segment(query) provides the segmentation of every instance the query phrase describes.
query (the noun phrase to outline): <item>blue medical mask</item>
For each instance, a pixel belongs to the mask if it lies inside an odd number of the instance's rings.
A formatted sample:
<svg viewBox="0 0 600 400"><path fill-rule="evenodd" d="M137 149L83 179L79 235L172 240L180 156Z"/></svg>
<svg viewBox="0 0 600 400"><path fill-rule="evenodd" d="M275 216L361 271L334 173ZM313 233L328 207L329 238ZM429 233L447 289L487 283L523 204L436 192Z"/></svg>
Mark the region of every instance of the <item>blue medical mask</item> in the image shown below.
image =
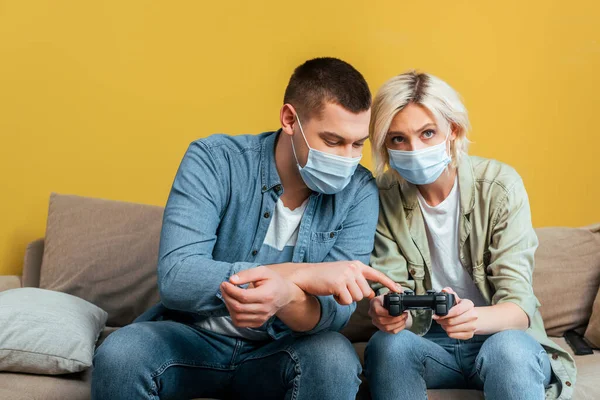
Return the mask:
<svg viewBox="0 0 600 400"><path fill-rule="evenodd" d="M388 153L391 167L395 170L407 181L416 185L423 185L435 182L450 163L451 159L447 152L447 144L449 133L443 143L419 150L411 151L393 150L388 148Z"/></svg>
<svg viewBox="0 0 600 400"><path fill-rule="evenodd" d="M292 139L292 147L300 174L307 187L314 191L326 194L331 194L338 193L346 187L360 162L362 156L354 158L340 156L316 150L310 147L303 131L298 115L296 113L296 117L302 135L309 149L307 161L305 166L301 167L296 154Z"/></svg>

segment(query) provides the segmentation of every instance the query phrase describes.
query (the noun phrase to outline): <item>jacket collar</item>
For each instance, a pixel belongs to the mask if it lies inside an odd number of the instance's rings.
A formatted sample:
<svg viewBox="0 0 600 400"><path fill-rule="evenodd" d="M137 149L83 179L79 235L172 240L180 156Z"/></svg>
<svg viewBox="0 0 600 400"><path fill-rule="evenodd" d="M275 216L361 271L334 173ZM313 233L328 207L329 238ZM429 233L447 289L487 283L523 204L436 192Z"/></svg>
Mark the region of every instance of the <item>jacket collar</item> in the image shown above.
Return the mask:
<svg viewBox="0 0 600 400"><path fill-rule="evenodd" d="M275 156L275 146L280 133L281 133L281 129L266 135L262 142L261 155L261 189L263 193L278 185L281 185L281 181L276 167Z"/></svg>

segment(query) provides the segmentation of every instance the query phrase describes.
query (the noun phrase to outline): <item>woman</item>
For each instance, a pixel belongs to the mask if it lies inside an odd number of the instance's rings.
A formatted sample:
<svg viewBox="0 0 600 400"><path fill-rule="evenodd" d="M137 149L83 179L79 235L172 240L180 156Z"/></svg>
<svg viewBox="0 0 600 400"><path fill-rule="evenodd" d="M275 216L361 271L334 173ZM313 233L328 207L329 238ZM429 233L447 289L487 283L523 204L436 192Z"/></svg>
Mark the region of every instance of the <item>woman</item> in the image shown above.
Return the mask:
<svg viewBox="0 0 600 400"><path fill-rule="evenodd" d="M375 156L380 194L380 214L371 265L416 294L425 294L426 290L444 291L456 295L457 303L444 318L419 309L392 318L383 307L384 288L374 286L379 295L371 301L369 314L379 330L371 339L366 350L366 372L373 399L424 399L428 388L467 388L483 390L487 399L544 399L546 391L549 398L568 399L572 397L576 371L572 357L547 338L532 286L534 255L538 242L532 225L527 195L522 180L513 168L496 161L466 155L469 124L467 112L458 95L448 84L429 74L410 72L393 78L383 85L375 99L372 110L370 137Z"/></svg>

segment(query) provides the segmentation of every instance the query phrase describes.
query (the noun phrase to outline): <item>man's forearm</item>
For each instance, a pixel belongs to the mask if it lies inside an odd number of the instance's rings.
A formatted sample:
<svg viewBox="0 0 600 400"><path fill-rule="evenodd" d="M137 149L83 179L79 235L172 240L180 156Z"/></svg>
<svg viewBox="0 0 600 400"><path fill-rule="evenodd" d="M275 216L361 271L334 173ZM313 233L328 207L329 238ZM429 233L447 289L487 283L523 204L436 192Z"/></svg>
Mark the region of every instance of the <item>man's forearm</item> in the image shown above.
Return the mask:
<svg viewBox="0 0 600 400"><path fill-rule="evenodd" d="M298 271L304 268L314 265L310 263L296 263L290 262L288 263L275 264L269 265L265 265L269 268L277 272L284 277L296 283L296 279Z"/></svg>
<svg viewBox="0 0 600 400"><path fill-rule="evenodd" d="M158 286L163 304L170 309L207 315L218 316L225 315L227 311L222 300L215 295L221 283L228 280L231 275L243 270L257 267L259 264L244 262L230 263L213 260L201 255L194 255L186 257L182 255L171 255L160 260L158 267ZM206 271L206 273L199 273L199 271Z"/></svg>
<svg viewBox="0 0 600 400"><path fill-rule="evenodd" d="M505 330L526 330L529 326L529 322L527 314L516 304L510 302L506 302L491 306L483 307L477 307L478 315L476 333L478 335L490 335Z"/></svg>
<svg viewBox="0 0 600 400"><path fill-rule="evenodd" d="M306 293L293 284L294 288L293 299L289 304L279 310L275 315L291 329L296 332L304 332L312 330L318 323L321 317L321 307L318 299L314 296Z"/></svg>

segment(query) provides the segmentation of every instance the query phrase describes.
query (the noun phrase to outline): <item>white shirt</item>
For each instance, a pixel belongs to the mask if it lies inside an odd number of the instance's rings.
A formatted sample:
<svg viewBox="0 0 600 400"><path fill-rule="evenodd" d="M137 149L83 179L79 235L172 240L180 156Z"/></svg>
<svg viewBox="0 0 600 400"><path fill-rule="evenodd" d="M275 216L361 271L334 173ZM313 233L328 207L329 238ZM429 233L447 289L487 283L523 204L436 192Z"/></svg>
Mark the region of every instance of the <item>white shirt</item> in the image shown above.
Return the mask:
<svg viewBox="0 0 600 400"><path fill-rule="evenodd" d="M465 298L471 300L475 306L485 306L489 305L485 300L476 286L467 270L462 265L459 254L459 223L461 216L460 199L457 178L448 197L435 207L429 206L418 190L417 195L425 223L431 258L431 271L432 289L439 291L446 287L452 288L461 299Z"/></svg>
<svg viewBox="0 0 600 400"><path fill-rule="evenodd" d="M293 210L284 206L283 202L279 199L276 204L265 239L255 259L257 263L266 264L273 264L291 262L298 235L299 228L308 200L304 202L301 206ZM264 340L269 338L268 333L262 329L250 328L241 328L234 325L230 315L219 317L210 317L197 323L198 327L228 336L245 338L251 340Z"/></svg>

